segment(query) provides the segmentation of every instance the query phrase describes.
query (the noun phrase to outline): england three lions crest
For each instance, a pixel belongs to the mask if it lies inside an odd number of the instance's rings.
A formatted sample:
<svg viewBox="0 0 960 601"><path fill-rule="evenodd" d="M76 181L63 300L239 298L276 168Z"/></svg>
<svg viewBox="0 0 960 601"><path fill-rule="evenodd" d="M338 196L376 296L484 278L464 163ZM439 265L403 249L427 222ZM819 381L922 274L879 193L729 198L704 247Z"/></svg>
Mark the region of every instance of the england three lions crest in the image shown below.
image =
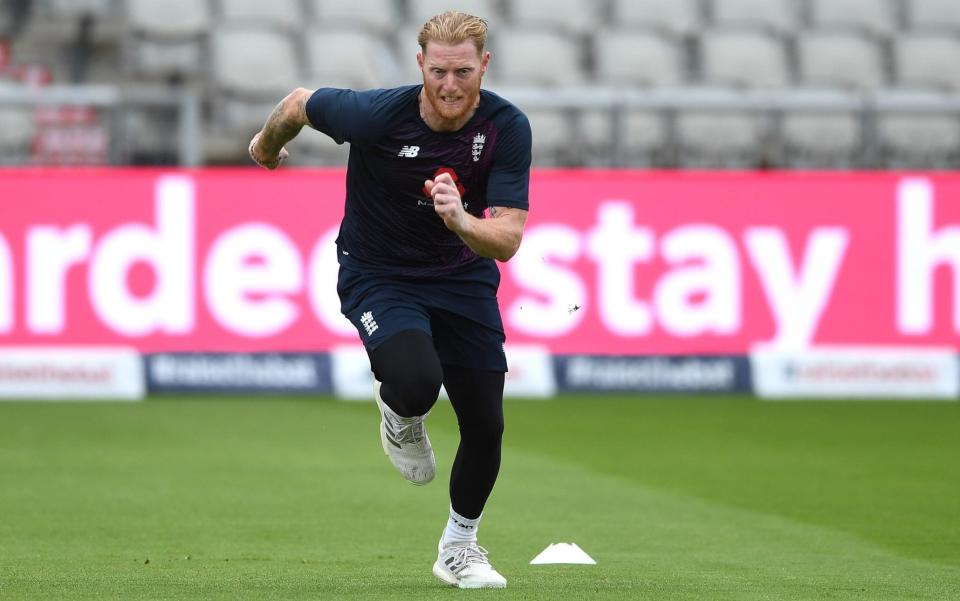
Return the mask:
<svg viewBox="0 0 960 601"><path fill-rule="evenodd" d="M472 157L474 162L479 161L481 154L483 150L486 139L485 135L479 133L473 138L472 153Z"/></svg>

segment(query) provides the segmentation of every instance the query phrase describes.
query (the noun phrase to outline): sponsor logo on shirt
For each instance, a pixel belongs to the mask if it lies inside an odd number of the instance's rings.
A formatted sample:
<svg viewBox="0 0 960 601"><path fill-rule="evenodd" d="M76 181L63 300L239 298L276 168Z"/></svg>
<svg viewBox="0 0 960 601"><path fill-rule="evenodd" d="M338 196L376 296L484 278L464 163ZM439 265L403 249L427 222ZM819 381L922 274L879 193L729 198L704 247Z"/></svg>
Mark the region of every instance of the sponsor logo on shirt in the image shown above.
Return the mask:
<svg viewBox="0 0 960 601"><path fill-rule="evenodd" d="M406 145L402 147L397 156L400 157L413 158L417 156L419 152L420 148L419 146L406 146Z"/></svg>

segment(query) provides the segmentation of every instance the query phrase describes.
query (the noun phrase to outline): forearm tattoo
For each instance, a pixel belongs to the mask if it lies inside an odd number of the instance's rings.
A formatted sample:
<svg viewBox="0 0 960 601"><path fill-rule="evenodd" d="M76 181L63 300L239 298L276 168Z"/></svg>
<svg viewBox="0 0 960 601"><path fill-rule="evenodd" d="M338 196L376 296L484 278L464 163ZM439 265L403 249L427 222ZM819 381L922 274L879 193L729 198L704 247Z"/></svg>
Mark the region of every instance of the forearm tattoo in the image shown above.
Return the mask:
<svg viewBox="0 0 960 601"><path fill-rule="evenodd" d="M303 125L301 119L291 117L285 101L281 101L275 108L268 118L264 126L261 141L262 148L270 154L275 154L288 142L297 136ZM296 109L300 115L305 112L305 98L297 99Z"/></svg>

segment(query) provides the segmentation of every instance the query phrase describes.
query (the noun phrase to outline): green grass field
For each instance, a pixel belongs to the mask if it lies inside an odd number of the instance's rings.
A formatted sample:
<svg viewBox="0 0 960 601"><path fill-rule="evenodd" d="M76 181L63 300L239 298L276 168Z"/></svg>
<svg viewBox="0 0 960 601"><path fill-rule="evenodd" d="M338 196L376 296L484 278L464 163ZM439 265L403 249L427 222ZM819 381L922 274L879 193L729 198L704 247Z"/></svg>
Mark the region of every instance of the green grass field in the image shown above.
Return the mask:
<svg viewBox="0 0 960 601"><path fill-rule="evenodd" d="M441 402L428 421L442 476L427 488L412 487L393 471L379 447L376 407L321 399L159 398L136 404L0 403L0 599L257 599L616 599L631 600L820 599L895 600L960 598L960 403L765 403L741 397L680 397L566 396L551 402L508 402L504 465L479 536L510 585L503 591L460 591L443 587L429 573L447 510L446 480L457 432L448 404ZM597 566L531 566L527 562L551 542L575 542L597 560Z"/></svg>

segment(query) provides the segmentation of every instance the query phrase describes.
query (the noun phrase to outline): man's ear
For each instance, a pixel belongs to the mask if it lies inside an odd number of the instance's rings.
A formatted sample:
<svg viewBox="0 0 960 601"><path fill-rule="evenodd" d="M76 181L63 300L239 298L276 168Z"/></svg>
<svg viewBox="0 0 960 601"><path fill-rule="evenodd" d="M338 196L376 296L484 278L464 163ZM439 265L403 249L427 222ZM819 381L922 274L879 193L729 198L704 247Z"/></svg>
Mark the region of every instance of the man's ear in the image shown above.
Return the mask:
<svg viewBox="0 0 960 601"><path fill-rule="evenodd" d="M485 73L487 69L491 57L491 53L487 50L483 55L481 62L481 73Z"/></svg>
<svg viewBox="0 0 960 601"><path fill-rule="evenodd" d="M422 70L424 66L424 57L422 52L418 50L417 57L417 63L421 71L423 71Z"/></svg>

